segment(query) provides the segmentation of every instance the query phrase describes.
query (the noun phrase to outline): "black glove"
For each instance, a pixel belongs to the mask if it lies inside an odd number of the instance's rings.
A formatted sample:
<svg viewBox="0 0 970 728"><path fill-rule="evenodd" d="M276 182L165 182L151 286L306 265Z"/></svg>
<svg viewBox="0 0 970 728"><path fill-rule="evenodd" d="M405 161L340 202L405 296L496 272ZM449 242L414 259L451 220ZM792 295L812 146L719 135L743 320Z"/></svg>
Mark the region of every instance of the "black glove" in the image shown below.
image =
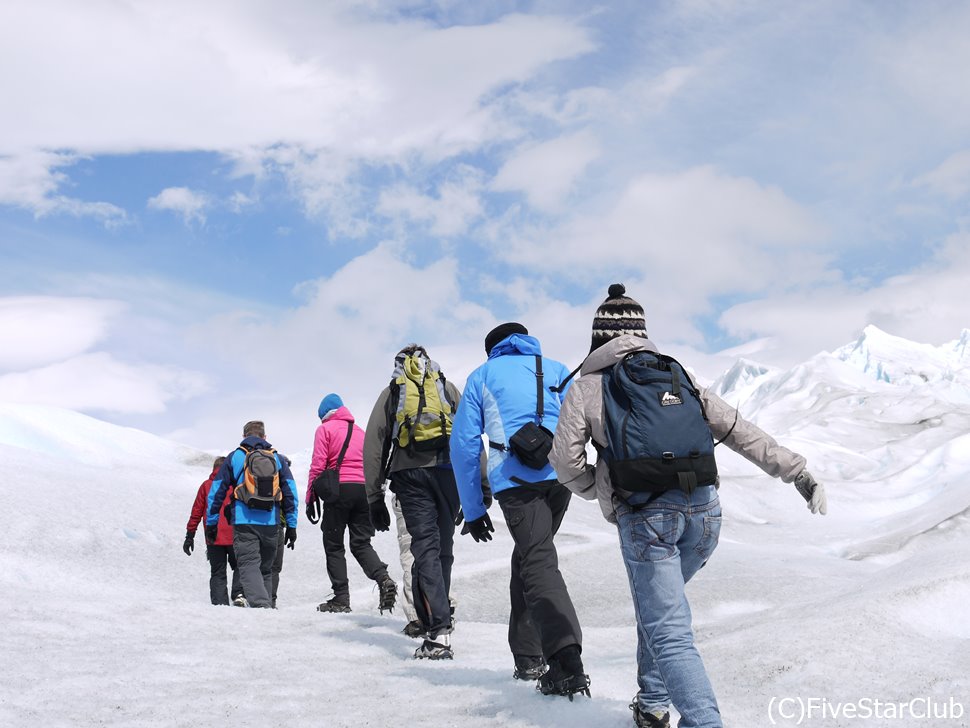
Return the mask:
<svg viewBox="0 0 970 728"><path fill-rule="evenodd" d="M314 524L319 523L321 516L321 504L319 498L313 495L313 499L306 505L306 515L309 521Z"/></svg>
<svg viewBox="0 0 970 728"><path fill-rule="evenodd" d="M206 543L212 546L215 542L217 537L218 525L209 525L205 529Z"/></svg>
<svg viewBox="0 0 970 728"><path fill-rule="evenodd" d="M234 521L234 498L223 506L222 514L226 521L228 525L233 525Z"/></svg>
<svg viewBox="0 0 970 728"><path fill-rule="evenodd" d="M297 538L297 533L296 528L287 526L285 530L284 541L285 546L290 549L294 549Z"/></svg>
<svg viewBox="0 0 970 728"><path fill-rule="evenodd" d="M183 551L187 556L191 556L194 549L194 532L190 531L187 531L183 545Z"/></svg>
<svg viewBox="0 0 970 728"><path fill-rule="evenodd" d="M460 506L457 516L455 520L455 527L460 526L464 518L463 511L461 507Z"/></svg>
<svg viewBox="0 0 970 728"><path fill-rule="evenodd" d="M377 531L388 531L390 526L390 515L383 497L380 500L370 503L370 515L372 523Z"/></svg>
<svg viewBox="0 0 970 728"><path fill-rule="evenodd" d="M470 533L476 542L480 542L492 540L491 532L494 533L494 528L487 512L483 516L472 521L467 521L461 531L462 535Z"/></svg>

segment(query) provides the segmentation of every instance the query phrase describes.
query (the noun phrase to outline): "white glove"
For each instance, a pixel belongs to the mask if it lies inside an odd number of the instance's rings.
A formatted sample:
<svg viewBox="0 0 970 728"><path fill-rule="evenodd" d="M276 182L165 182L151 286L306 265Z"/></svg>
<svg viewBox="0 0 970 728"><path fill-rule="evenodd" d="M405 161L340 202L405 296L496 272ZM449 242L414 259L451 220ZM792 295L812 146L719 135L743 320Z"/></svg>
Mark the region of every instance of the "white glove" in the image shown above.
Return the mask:
<svg viewBox="0 0 970 728"><path fill-rule="evenodd" d="M817 482L814 478L807 470L803 470L794 480L794 485L798 491L807 502L807 506L812 513L824 515L827 513L827 501L825 491L823 485Z"/></svg>

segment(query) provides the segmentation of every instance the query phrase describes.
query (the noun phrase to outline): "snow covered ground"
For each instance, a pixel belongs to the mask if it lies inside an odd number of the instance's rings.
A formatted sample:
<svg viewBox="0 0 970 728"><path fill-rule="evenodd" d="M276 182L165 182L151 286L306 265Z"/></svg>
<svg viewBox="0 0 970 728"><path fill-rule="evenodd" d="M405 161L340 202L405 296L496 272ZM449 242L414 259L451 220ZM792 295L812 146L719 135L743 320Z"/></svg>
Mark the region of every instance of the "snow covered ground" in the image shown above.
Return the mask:
<svg viewBox="0 0 970 728"><path fill-rule="evenodd" d="M634 619L616 537L595 504L574 500L558 540L562 568L583 625L593 700L540 697L531 684L513 681L506 639L509 537L499 516L493 543L457 540L454 593L459 601L454 663L410 660L417 643L401 635L402 614L379 615L376 591L351 561L352 614L321 615L313 607L329 595L320 533L301 516L297 549L286 554L278 611L210 607L204 546L189 559L180 551L186 521L198 484L207 476L212 455L67 411L24 405L0 405L0 451L9 516L0 534L0 595L4 627L0 632L0 726L172 725L294 726L632 726L628 703L636 691ZM744 361L713 384L748 417L809 458L810 469L829 491L829 516L811 516L792 486L773 481L723 447L719 448L725 518L719 550L689 587L699 648L707 664L727 726L796 725L768 712L773 698L839 702L954 700L965 708L963 718L919 721L810 716L803 726L970 725L970 380L967 335L940 349L899 340L870 327L858 342L781 373ZM303 443L273 443L293 457L297 477L305 477L311 431ZM393 531L374 540L396 579L401 575Z"/></svg>

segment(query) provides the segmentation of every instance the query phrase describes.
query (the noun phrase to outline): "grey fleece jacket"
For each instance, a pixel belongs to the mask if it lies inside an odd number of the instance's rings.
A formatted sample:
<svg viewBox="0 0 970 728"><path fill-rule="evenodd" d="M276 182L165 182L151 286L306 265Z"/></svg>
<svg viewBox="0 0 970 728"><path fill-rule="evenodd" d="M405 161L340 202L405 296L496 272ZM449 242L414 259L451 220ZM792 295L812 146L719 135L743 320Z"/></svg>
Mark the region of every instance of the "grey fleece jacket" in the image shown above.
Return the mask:
<svg viewBox="0 0 970 728"><path fill-rule="evenodd" d="M580 378L571 385L563 403L549 459L563 485L586 500L598 499L604 518L616 524L614 497L608 467L590 464L587 459L586 444L591 438L599 449L607 445L603 415L602 372L616 363L629 353L636 351L660 352L649 339L625 335L616 338L591 353L582 365ZM758 427L739 416L735 425L736 410L715 394L704 388L698 388L714 439L720 440L734 427L724 444L758 466L771 476L780 478L785 482L792 482L807 464L804 457L778 444L773 438ZM630 494L620 490L621 495L627 498Z"/></svg>

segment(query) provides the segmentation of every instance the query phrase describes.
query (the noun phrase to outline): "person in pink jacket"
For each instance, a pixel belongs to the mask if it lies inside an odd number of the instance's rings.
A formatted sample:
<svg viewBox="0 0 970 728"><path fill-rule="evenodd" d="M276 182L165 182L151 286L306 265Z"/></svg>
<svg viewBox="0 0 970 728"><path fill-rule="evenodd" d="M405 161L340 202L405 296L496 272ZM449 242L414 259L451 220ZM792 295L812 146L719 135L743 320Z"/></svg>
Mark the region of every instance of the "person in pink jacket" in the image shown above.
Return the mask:
<svg viewBox="0 0 970 728"><path fill-rule="evenodd" d="M320 520L328 575L334 596L317 607L320 612L350 612L349 585L344 545L344 532L350 531L350 550L367 576L377 582L380 592L379 610L392 610L396 600L397 586L371 544L375 531L370 515L364 484L363 455L364 431L354 423L354 417L337 394L331 393L324 397L317 409L321 422L316 431L306 494L306 514L312 524ZM322 493L320 486L314 489L314 481L326 470L337 469L342 450L343 456L339 464L339 485L336 492ZM321 494L326 498L321 504Z"/></svg>
<svg viewBox="0 0 970 728"><path fill-rule="evenodd" d="M210 565L210 600L213 605L230 605L230 596L227 592L227 576L226 569L228 564L232 571L231 599L239 606L245 606L242 588L237 570L233 546L233 527L224 518L219 521L216 538L213 543L206 542L206 557ZM202 483L198 490L187 525L186 534L182 550L190 557L194 549L194 539L197 528L204 515L210 489L213 481L226 457L218 457L214 460L212 474ZM230 502L230 494L227 493L224 505Z"/></svg>

